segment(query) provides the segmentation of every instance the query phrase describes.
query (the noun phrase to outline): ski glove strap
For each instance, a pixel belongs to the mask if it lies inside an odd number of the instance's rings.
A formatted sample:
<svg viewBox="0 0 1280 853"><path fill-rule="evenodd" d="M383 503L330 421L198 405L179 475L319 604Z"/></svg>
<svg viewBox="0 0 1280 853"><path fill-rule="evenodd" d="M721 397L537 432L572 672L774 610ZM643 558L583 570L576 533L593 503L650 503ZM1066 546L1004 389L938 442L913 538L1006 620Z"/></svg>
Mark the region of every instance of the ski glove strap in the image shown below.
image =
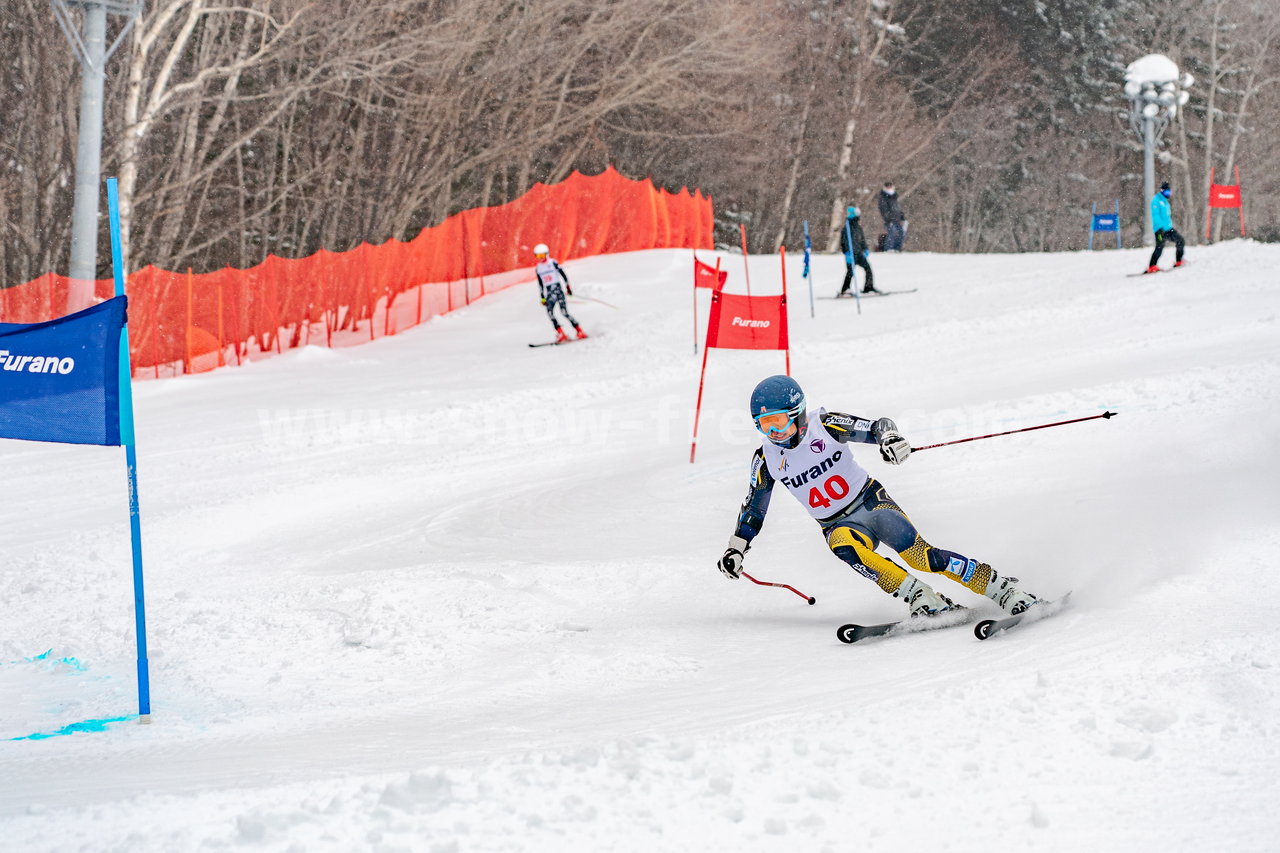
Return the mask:
<svg viewBox="0 0 1280 853"><path fill-rule="evenodd" d="M895 431L887 431L881 434L879 443L881 455L885 462L894 465L902 464L912 452L912 448L905 438Z"/></svg>
<svg viewBox="0 0 1280 853"><path fill-rule="evenodd" d="M745 555L750 546L748 541L739 536L735 535L730 538L727 548L718 562L718 568L728 579L736 579L740 578Z"/></svg>

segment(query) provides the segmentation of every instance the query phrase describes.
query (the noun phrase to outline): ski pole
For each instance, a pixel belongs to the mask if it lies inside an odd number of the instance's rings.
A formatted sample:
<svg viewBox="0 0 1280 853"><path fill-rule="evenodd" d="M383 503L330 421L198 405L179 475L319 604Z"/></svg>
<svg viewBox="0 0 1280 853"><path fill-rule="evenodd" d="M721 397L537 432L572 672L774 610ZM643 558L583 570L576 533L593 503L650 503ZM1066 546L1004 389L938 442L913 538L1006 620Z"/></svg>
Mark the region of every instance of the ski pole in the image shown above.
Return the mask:
<svg viewBox="0 0 1280 853"><path fill-rule="evenodd" d="M569 297L570 300L583 300L597 303L613 309L617 310L617 306L600 299L588 296L580 295L581 294Z"/></svg>
<svg viewBox="0 0 1280 853"><path fill-rule="evenodd" d="M912 448L913 452L956 444L1052 427L1092 420L1100 418L1109 419L1117 415L1118 413L1108 411L1102 414L1034 426L985 435L971 437L935 444Z"/></svg>
<svg viewBox="0 0 1280 853"><path fill-rule="evenodd" d="M743 570L740 574L752 582L758 585L784 588L805 599L808 604L812 605L816 603L816 599L806 595L790 585L777 583L767 582L758 580Z"/></svg>

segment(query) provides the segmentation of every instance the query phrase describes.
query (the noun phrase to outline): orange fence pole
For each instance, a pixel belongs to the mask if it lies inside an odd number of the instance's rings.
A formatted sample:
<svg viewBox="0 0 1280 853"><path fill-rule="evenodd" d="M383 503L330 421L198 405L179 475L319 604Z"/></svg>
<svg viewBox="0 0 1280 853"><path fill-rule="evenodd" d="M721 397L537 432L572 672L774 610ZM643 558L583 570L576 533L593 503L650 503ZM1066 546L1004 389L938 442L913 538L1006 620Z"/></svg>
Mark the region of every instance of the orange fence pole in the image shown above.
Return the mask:
<svg viewBox="0 0 1280 853"><path fill-rule="evenodd" d="M217 293L218 315L218 338L219 342L218 363L219 367L225 366L225 362L224 349L225 349L224 336L223 299L223 290L222 283L219 279Z"/></svg>
<svg viewBox="0 0 1280 853"><path fill-rule="evenodd" d="M186 306L187 306L185 336L185 350L184 373L190 374L192 357L191 348L191 337L190 333L193 320L193 277L192 268L188 266L187 275Z"/></svg>

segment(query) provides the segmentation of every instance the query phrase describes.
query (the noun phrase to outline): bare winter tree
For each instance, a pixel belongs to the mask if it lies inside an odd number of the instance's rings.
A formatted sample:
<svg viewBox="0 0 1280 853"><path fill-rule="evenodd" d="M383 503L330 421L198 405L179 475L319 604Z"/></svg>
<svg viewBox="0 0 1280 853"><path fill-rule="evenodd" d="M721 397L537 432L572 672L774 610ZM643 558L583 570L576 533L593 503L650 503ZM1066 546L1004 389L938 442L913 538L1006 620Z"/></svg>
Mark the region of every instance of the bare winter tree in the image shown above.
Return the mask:
<svg viewBox="0 0 1280 853"><path fill-rule="evenodd" d="M1172 130L1165 157L1199 233L1210 165L1226 178L1239 162L1253 183L1244 198L1258 233L1280 235L1280 142L1263 130L1280 122L1280 23L1271 0L1065 0L1052 4L934 0L655 0L642 4L544 0L150 0L108 75L104 174L118 174L130 266L207 269L258 264L269 252L291 257L412 235L462 209L506 202L534 185L609 166L673 189L698 186L716 198L723 243L737 245L737 223L745 223L755 251L799 242L802 222L816 223L815 244L834 249L845 204L871 207L877 186L892 177L909 204L913 247L959 251L1022 251L1080 246L1090 202L1122 195L1127 210L1141 204L1128 132L1118 119L1119 69L1144 52L1166 52L1199 78L1191 103ZM7 0L0 27L0 210L0 281L11 285L66 266L79 74L44 0Z"/></svg>

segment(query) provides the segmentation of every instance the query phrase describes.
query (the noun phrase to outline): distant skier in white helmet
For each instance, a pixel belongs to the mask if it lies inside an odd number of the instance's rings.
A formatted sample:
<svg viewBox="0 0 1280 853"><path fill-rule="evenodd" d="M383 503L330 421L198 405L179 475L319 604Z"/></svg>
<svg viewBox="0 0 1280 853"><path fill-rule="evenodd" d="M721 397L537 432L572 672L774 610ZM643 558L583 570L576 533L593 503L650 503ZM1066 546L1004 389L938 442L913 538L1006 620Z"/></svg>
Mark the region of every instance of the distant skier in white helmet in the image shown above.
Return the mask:
<svg viewBox="0 0 1280 853"><path fill-rule="evenodd" d="M541 303L545 306L548 317L556 331L556 344L566 342L568 338L555 316L554 311L557 305L564 317L574 328L578 339L583 339L588 336L578 323L567 310L565 294L572 295L572 290L566 273L556 260L550 257L548 245L539 242L533 249L536 262L535 272L537 276Z"/></svg>
<svg viewBox="0 0 1280 853"><path fill-rule="evenodd" d="M875 551L881 541L900 554L913 570L943 576L995 601L1005 611L1015 616L1040 600L1019 588L1017 578L997 574L988 564L928 544L880 483L869 475L853 457L850 444L877 444L886 463L901 464L911 454L911 446L888 417L874 420L819 409L808 413L802 388L788 376L776 375L759 382L751 397L751 414L763 439L753 458L749 493L741 508L736 529L717 567L730 579L739 579L750 542L760 532L775 482L781 482L820 525L830 551L887 593L905 600L911 616L932 616L957 607L950 599Z"/></svg>

